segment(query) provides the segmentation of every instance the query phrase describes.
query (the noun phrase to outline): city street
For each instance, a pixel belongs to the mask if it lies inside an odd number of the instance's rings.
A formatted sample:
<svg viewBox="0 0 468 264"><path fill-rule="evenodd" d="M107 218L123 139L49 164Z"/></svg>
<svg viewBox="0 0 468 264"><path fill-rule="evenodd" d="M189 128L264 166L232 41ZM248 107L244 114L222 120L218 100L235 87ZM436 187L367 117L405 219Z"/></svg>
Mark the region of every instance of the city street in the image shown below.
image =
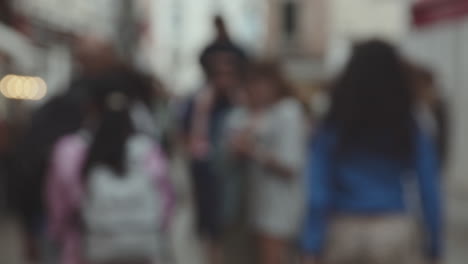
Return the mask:
<svg viewBox="0 0 468 264"><path fill-rule="evenodd" d="M468 0L130 0L0 0L0 264L77 264L83 251L92 262L130 262L151 259L159 246L156 235L172 204L170 183L163 176L167 166L175 189L175 206L167 235L162 233L163 251L156 264L252 264L253 259L272 264L291 259L296 264L304 251L327 258L326 249L330 249L332 257L361 264L392 262L418 262L411 252L412 242L427 241L428 256L443 251L442 261L410 264L468 264L468 73ZM35 232L44 227L44 235L36 240L40 263L27 261L22 223ZM58 249L47 237L47 224L67 247ZM330 233L341 219L352 224ZM434 239L411 239L413 233L423 233ZM141 175L150 176L139 184L130 184ZM158 143L170 158L170 164L156 147ZM226 261L217 261L220 250L225 249ZM202 241L196 231L195 218L199 230L209 241ZM59 251L66 256L64 263L57 257ZM35 254L31 244L28 253Z"/></svg>
<svg viewBox="0 0 468 264"><path fill-rule="evenodd" d="M178 200L179 204L171 230L171 247L173 254L167 257L167 264L202 264L206 263L201 252L200 243L195 235L193 227L193 212L191 204L190 184L182 160L179 158L173 162L173 178L178 195ZM466 210L466 205L468 201L463 195L452 191L452 195L448 194L447 205L447 224L448 228L447 233L447 239L446 260L443 264L464 264L468 258L468 210ZM21 259L20 243L18 227L14 220L10 218L6 218L1 222L0 229L0 264L25 264ZM55 263L43 263L46 264L57 264Z"/></svg>

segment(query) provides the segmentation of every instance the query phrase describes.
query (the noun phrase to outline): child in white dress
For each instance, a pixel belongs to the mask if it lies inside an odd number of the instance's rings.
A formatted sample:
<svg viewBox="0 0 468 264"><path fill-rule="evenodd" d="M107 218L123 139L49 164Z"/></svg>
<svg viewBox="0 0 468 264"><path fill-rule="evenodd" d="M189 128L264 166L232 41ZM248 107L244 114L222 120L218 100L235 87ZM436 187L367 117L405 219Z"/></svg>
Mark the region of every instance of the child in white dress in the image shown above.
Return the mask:
<svg viewBox="0 0 468 264"><path fill-rule="evenodd" d="M303 219L304 194L302 173L304 162L308 125L305 116L304 109L298 100L294 99L277 65L266 63L260 63L253 66L248 76L246 89L247 103L232 112L227 122L227 136L229 143L229 150L236 159L244 161L246 165L245 171L249 184L249 221L258 237L257 244L261 264L275 264L284 263L288 250L296 236Z"/></svg>

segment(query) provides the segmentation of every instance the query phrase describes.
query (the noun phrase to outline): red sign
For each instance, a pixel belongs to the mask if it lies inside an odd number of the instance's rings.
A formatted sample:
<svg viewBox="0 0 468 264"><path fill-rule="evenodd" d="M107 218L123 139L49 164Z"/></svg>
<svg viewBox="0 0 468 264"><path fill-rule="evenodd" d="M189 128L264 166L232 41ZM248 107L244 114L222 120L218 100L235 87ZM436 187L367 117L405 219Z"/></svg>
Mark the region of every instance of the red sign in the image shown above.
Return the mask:
<svg viewBox="0 0 468 264"><path fill-rule="evenodd" d="M458 19L464 17L468 17L468 0L423 0L425 1L420 1L415 4L412 9L413 19L413 24L417 26L424 26L444 21L448 21Z"/></svg>

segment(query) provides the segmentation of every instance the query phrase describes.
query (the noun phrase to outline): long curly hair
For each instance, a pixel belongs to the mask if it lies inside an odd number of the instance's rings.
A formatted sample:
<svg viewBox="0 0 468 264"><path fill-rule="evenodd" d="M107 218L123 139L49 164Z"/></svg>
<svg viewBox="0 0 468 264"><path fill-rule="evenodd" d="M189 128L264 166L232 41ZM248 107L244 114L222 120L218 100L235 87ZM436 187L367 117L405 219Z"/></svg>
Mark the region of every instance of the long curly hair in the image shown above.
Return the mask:
<svg viewBox="0 0 468 264"><path fill-rule="evenodd" d="M412 114L413 106L413 96L409 73L406 65L396 49L392 45L380 40L372 40L355 45L349 61L343 72L332 87L331 108L325 121L334 127L338 132L337 152L342 153L358 148L400 159L407 159L412 152L413 147L412 134L414 123Z"/></svg>

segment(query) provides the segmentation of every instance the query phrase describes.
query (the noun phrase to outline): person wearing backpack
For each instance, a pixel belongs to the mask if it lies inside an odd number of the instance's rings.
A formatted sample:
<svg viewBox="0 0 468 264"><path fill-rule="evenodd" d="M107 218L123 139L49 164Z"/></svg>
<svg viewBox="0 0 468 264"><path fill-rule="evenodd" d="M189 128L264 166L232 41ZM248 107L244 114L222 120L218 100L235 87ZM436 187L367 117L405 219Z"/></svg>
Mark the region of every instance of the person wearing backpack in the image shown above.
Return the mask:
<svg viewBox="0 0 468 264"><path fill-rule="evenodd" d="M48 177L46 196L48 214L49 234L60 246L60 264L135 264L158 263L159 249L163 244L162 238L169 222L172 208L172 187L168 178L168 167L166 159L158 144L149 137L135 131L129 112L132 102L125 92L123 76L110 74L101 78L95 82L93 101L90 105L88 117L83 129L58 141L53 151Z"/></svg>

